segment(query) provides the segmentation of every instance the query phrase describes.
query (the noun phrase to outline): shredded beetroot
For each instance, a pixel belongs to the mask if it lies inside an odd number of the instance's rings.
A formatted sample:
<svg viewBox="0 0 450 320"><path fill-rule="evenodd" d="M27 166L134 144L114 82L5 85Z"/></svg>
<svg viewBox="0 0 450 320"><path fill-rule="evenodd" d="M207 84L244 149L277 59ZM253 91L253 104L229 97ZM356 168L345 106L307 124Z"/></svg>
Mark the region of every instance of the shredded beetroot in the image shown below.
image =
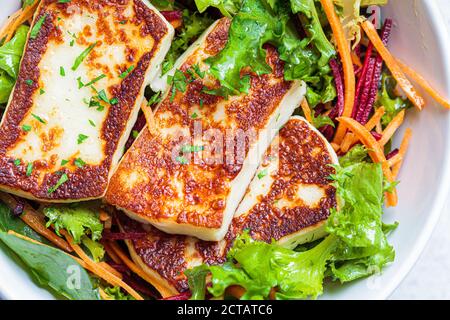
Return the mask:
<svg viewBox="0 0 450 320"><path fill-rule="evenodd" d="M15 206L12 210L11 212L14 217L18 217L23 213L25 205L25 201L23 199L19 197L14 196L12 197L16 200L16 204Z"/></svg>
<svg viewBox="0 0 450 320"><path fill-rule="evenodd" d="M386 157L387 161L388 160L395 156L399 153L399 149L395 148L397 149L392 150Z"/></svg>
<svg viewBox="0 0 450 320"><path fill-rule="evenodd" d="M163 300L187 300L191 297L191 293L190 291L186 291L186 292L181 293L177 295L169 297L162 299Z"/></svg>
<svg viewBox="0 0 450 320"><path fill-rule="evenodd" d="M114 261L109 261L108 264L109 265L116 270L121 273L130 272L130 270L126 265L118 263L112 262Z"/></svg>
<svg viewBox="0 0 450 320"><path fill-rule="evenodd" d="M108 230L105 229L102 235L102 238L108 240L135 240L144 238L147 234L144 232L112 232Z"/></svg>
<svg viewBox="0 0 450 320"><path fill-rule="evenodd" d="M140 132L146 124L146 120L144 114L141 112L138 117L134 125L132 130ZM125 150L128 150L131 146L133 143L135 139L133 136L133 134L131 134L128 139L125 146Z"/></svg>
<svg viewBox="0 0 450 320"><path fill-rule="evenodd" d="M382 73L383 61L382 57L378 54L376 56L375 68L373 73L371 82L370 87L369 97L357 120L358 121L363 124L367 123L369 116L373 109L376 99L378 91ZM386 19L386 20L381 33L381 37L384 44L387 45L392 27L392 19Z"/></svg>
<svg viewBox="0 0 450 320"><path fill-rule="evenodd" d="M369 60L367 71L365 78L363 82L363 88L360 94L360 96L355 118L358 122L361 122L361 119L364 113L365 107L369 99L369 95L370 93L373 75L375 71L376 58L370 57Z"/></svg>
<svg viewBox="0 0 450 320"><path fill-rule="evenodd" d="M374 131L371 131L371 135L378 141L381 140L382 136L382 135Z"/></svg>
<svg viewBox="0 0 450 320"><path fill-rule="evenodd" d="M370 59L372 55L373 49L373 45L370 43L366 51L366 54L361 72L361 75L358 81L356 86L355 99L354 105L352 113L352 118L354 118L355 119L357 114L360 96L361 91L366 78L366 75L368 71Z"/></svg>
<svg viewBox="0 0 450 320"><path fill-rule="evenodd" d="M337 117L341 116L343 112L344 106L344 85L342 71L340 64L338 63L336 59L331 59L329 63L332 71L335 83L337 98L336 104L330 112L329 115L330 119L334 120ZM320 130L328 140L331 140L334 134L334 129L331 125L326 125Z"/></svg>
<svg viewBox="0 0 450 320"><path fill-rule="evenodd" d="M178 20L182 19L182 11L180 10L175 10L171 11L161 11L161 13L168 22L169 20L169 22Z"/></svg>

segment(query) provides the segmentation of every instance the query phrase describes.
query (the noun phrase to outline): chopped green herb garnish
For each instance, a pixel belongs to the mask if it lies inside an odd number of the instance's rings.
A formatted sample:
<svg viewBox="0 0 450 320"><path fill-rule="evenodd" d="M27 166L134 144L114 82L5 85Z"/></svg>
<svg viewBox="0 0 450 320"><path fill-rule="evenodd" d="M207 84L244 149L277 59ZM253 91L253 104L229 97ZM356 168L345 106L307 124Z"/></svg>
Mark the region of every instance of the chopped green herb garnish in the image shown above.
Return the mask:
<svg viewBox="0 0 450 320"><path fill-rule="evenodd" d="M46 121L42 119L42 118L37 115L33 113L31 113L32 117L33 117L40 122L44 124L46 124Z"/></svg>
<svg viewBox="0 0 450 320"><path fill-rule="evenodd" d="M58 3L67 3L71 2L71 0L58 0Z"/></svg>
<svg viewBox="0 0 450 320"><path fill-rule="evenodd" d="M175 157L177 158L175 159L178 163L183 164L183 165L188 163L188 161L185 157L181 156L177 156L179 157Z"/></svg>
<svg viewBox="0 0 450 320"><path fill-rule="evenodd" d="M161 93L160 91L156 93L149 99L149 100L147 104L149 106L150 106L159 102L160 102L161 98L160 97Z"/></svg>
<svg viewBox="0 0 450 320"><path fill-rule="evenodd" d="M69 43L70 46L73 47L75 42L75 41L73 38Z"/></svg>
<svg viewBox="0 0 450 320"><path fill-rule="evenodd" d="M110 103L110 101L107 96L105 90L102 89L102 90L98 92L98 97L102 100L107 103Z"/></svg>
<svg viewBox="0 0 450 320"><path fill-rule="evenodd" d="M122 79L123 79L134 69L134 65L131 65L130 67L126 69L127 70L123 72L118 76Z"/></svg>
<svg viewBox="0 0 450 320"><path fill-rule="evenodd" d="M30 33L30 37L31 39L35 39L38 35L46 19L47 15L48 14L43 14L33 27Z"/></svg>
<svg viewBox="0 0 450 320"><path fill-rule="evenodd" d="M118 99L115 97L116 98L112 98L110 101L111 106L112 105L116 105L118 103Z"/></svg>
<svg viewBox="0 0 450 320"><path fill-rule="evenodd" d="M97 44L97 42L91 45L82 52L75 60L73 65L71 69L74 71L75 71L84 60L94 48Z"/></svg>
<svg viewBox="0 0 450 320"><path fill-rule="evenodd" d="M61 166L62 166L66 165L69 161L64 159L62 160L61 161Z"/></svg>
<svg viewBox="0 0 450 320"><path fill-rule="evenodd" d="M135 130L133 130L132 133L132 137L136 139L139 134L139 131Z"/></svg>
<svg viewBox="0 0 450 320"><path fill-rule="evenodd" d="M106 77L106 75L104 74L102 74L92 80L86 84L85 85L85 86L89 86Z"/></svg>
<svg viewBox="0 0 450 320"><path fill-rule="evenodd" d="M81 77L78 77L77 79L78 85L78 89L79 89L85 86L85 84L81 81Z"/></svg>
<svg viewBox="0 0 450 320"><path fill-rule="evenodd" d="M167 83L172 85L172 93L170 101L172 102L175 97L176 91L185 92L187 87L187 79L185 75L182 71L177 69L174 74L173 76L168 75L167 79Z"/></svg>
<svg viewBox="0 0 450 320"><path fill-rule="evenodd" d="M28 79L24 81L26 82L25 83L30 86L33 85L34 81L30 79Z"/></svg>
<svg viewBox="0 0 450 320"><path fill-rule="evenodd" d="M83 134L79 134L78 136L77 143L80 144L84 142L88 137L88 136Z"/></svg>
<svg viewBox="0 0 450 320"><path fill-rule="evenodd" d="M60 74L61 76L65 76L65 71L64 67L60 66Z"/></svg>
<svg viewBox="0 0 450 320"><path fill-rule="evenodd" d="M21 160L19 159L15 159L13 163L14 163L15 166L19 166L21 164Z"/></svg>
<svg viewBox="0 0 450 320"><path fill-rule="evenodd" d="M126 24L127 22L127 20L123 20L119 21L119 24Z"/></svg>
<svg viewBox="0 0 450 320"><path fill-rule="evenodd" d="M77 167L82 168L86 163L80 158L76 158L78 159L75 159L74 163Z"/></svg>
<svg viewBox="0 0 450 320"><path fill-rule="evenodd" d="M27 177L31 176L33 169L33 163L28 163L26 170L26 175Z"/></svg>
<svg viewBox="0 0 450 320"><path fill-rule="evenodd" d="M198 116L199 115L195 112L191 115L191 119L196 119Z"/></svg>
<svg viewBox="0 0 450 320"><path fill-rule="evenodd" d="M184 145L181 150L184 153L197 152L202 151L204 150L204 146L192 145Z"/></svg>
<svg viewBox="0 0 450 320"><path fill-rule="evenodd" d="M41 96L42 95L45 93L45 90L41 88L39 92Z"/></svg>
<svg viewBox="0 0 450 320"><path fill-rule="evenodd" d="M26 132L27 132L31 131L32 127L29 125L22 125L22 130Z"/></svg>
<svg viewBox="0 0 450 320"><path fill-rule="evenodd" d="M89 123L92 127L96 127L95 122L94 121L89 119L89 121L88 119Z"/></svg>
<svg viewBox="0 0 450 320"><path fill-rule="evenodd" d="M198 64L196 64L192 66L193 69L198 76L203 79L205 75L205 73L203 70L202 72Z"/></svg>
<svg viewBox="0 0 450 320"><path fill-rule="evenodd" d="M257 174L258 179L261 179L267 175L268 173L267 169L265 169L261 171Z"/></svg>
<svg viewBox="0 0 450 320"><path fill-rule="evenodd" d="M50 194L57 190L61 185L68 181L68 177L66 173L63 173L57 183L52 187L48 189L48 194Z"/></svg>
<svg viewBox="0 0 450 320"><path fill-rule="evenodd" d="M200 98L199 103L200 108L203 108L203 103L204 105L203 99L201 99Z"/></svg>

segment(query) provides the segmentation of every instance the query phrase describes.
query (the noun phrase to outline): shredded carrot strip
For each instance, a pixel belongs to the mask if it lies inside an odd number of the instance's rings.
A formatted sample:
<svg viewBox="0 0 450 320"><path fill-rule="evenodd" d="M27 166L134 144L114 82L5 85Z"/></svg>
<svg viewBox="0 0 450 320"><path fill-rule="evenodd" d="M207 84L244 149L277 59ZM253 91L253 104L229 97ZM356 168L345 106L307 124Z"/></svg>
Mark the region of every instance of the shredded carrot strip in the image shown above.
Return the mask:
<svg viewBox="0 0 450 320"><path fill-rule="evenodd" d="M412 130L408 127L406 130L400 146L398 155L402 155L402 160L398 162L393 166L392 170L394 178L397 178L405 156L406 152L408 148L409 144L412 134Z"/></svg>
<svg viewBox="0 0 450 320"><path fill-rule="evenodd" d="M385 129L382 134L382 138L379 141L380 146L384 147L392 137L396 131L401 125L403 123L405 112L405 110L403 110L397 114L388 125Z"/></svg>
<svg viewBox="0 0 450 320"><path fill-rule="evenodd" d="M136 291L111 272L110 272L101 265L95 262L89 258L81 248L76 244L74 242L71 236L64 230L60 231L66 238L69 244L72 248L78 255L92 270L92 272L98 276L114 286L119 286L126 291L137 300L144 300Z"/></svg>
<svg viewBox="0 0 450 320"><path fill-rule="evenodd" d="M173 293L165 288L159 281L148 274L139 266L129 259L127 255L123 251L116 242L110 241L109 243L111 248L116 254L123 262L131 270L158 290L163 297L163 298L168 297L173 295Z"/></svg>
<svg viewBox="0 0 450 320"><path fill-rule="evenodd" d="M37 212L27 203L25 203L24 210L20 217L22 221L23 221L36 232L44 237L57 246L61 249L68 252L72 252L72 250L68 243L45 226L45 222L44 218L41 214ZM0 193L0 199L9 207L14 209L17 205L17 201L11 195L4 193Z"/></svg>
<svg viewBox="0 0 450 320"><path fill-rule="evenodd" d="M382 128L381 121L380 121L376 124L375 129L375 131L380 134L382 134L383 129Z"/></svg>
<svg viewBox="0 0 450 320"><path fill-rule="evenodd" d="M150 106L147 105L147 102L145 98L141 105L141 110L143 111L146 121L148 129L151 131L155 128L154 123L154 117L153 112Z"/></svg>
<svg viewBox="0 0 450 320"><path fill-rule="evenodd" d="M99 262L98 264L105 268L108 271L113 274L117 277L121 279L123 278L122 274L107 263L105 262Z"/></svg>
<svg viewBox="0 0 450 320"><path fill-rule="evenodd" d="M386 109L382 106L377 109L373 115L365 125L365 128L370 131L377 125L384 114ZM358 139L352 132L348 132L343 140L340 148L343 153L346 153L350 148L352 146L356 143L357 143Z"/></svg>
<svg viewBox="0 0 450 320"><path fill-rule="evenodd" d="M101 209L99 211L99 217L100 221L104 222L110 219L110 215L105 211Z"/></svg>
<svg viewBox="0 0 450 320"><path fill-rule="evenodd" d="M398 64L405 74L415 81L419 85L434 99L440 104L446 108L450 109L450 102L447 100L434 89L432 87L423 77L414 70L405 64L400 60L396 59L397 64Z"/></svg>
<svg viewBox="0 0 450 320"><path fill-rule="evenodd" d="M367 20L362 23L362 26L367 36L370 40L384 61L399 85L403 90L411 102L420 110L423 108L425 103L423 98L419 95L411 83L407 78L403 72L401 68L395 59L384 45L377 32L373 24L368 20Z"/></svg>
<svg viewBox="0 0 450 320"><path fill-rule="evenodd" d="M310 123L312 123L312 115L310 107L305 97L301 103L301 107L305 116L306 120Z"/></svg>
<svg viewBox="0 0 450 320"><path fill-rule="evenodd" d="M13 13L14 19L8 19L7 23L2 29L0 33L0 39L5 37L5 42L10 41L18 27L27 21L32 18L38 5L39 5L40 1L35 1L34 3L18 10L14 15Z"/></svg>
<svg viewBox="0 0 450 320"><path fill-rule="evenodd" d="M388 160L387 160L389 167L392 167L399 162L403 160L403 156L399 154L398 154L394 156Z"/></svg>
<svg viewBox="0 0 450 320"><path fill-rule="evenodd" d="M351 51L351 56L353 64L359 67L362 67L362 63L358 55L353 51Z"/></svg>
<svg viewBox="0 0 450 320"><path fill-rule="evenodd" d="M115 263L120 264L122 262L121 260L114 251L109 244L109 242L105 241L102 243L105 249L105 250L109 256Z"/></svg>
<svg viewBox="0 0 450 320"><path fill-rule="evenodd" d="M8 233L24 240L40 245L49 247L49 246L38 241L30 238L24 235L18 233L12 230L9 230ZM92 269L82 260L77 257L74 256L65 252L64 253L73 259L78 263L84 268L92 272Z"/></svg>
<svg viewBox="0 0 450 320"><path fill-rule="evenodd" d="M386 179L390 182L394 182L394 177L388 165L383 151L380 145L376 140L365 127L355 120L351 118L347 117L341 117L336 120L345 124L358 138L366 147L370 156L374 162L382 164L382 169ZM387 206L395 206L397 203L397 195L395 189L391 192L386 192L385 195L387 202Z"/></svg>
<svg viewBox="0 0 450 320"><path fill-rule="evenodd" d="M341 59L343 68L344 78L344 87L345 91L344 98L344 108L342 116L346 117L350 117L353 111L355 96L355 79L353 63L351 56L350 43L347 41L343 27L340 20L335 11L334 5L332 0L320 0L323 8L330 24ZM333 142L340 144L346 132L346 128L340 124L337 129Z"/></svg>

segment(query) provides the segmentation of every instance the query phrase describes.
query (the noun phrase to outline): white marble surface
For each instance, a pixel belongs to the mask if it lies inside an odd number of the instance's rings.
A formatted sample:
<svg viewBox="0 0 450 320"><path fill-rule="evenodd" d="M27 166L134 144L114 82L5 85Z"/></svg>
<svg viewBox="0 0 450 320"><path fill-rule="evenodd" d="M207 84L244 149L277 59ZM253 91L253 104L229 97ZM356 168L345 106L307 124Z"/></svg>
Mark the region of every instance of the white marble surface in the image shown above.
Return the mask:
<svg viewBox="0 0 450 320"><path fill-rule="evenodd" d="M437 225L432 236L420 258L411 271L390 297L392 299L450 299L450 194L447 203L443 210L440 220ZM450 42L450 4L450 0L427 0L437 2L441 9L440 11L447 24L448 36ZM398 2L404 0L394 0Z"/></svg>

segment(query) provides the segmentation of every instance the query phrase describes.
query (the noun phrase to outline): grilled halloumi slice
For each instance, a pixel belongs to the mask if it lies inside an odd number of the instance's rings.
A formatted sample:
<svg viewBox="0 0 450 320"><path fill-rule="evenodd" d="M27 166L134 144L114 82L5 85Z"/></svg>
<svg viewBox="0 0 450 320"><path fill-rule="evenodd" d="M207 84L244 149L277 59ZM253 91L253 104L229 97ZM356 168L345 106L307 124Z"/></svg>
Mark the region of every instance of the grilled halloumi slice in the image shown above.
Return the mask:
<svg viewBox="0 0 450 320"><path fill-rule="evenodd" d="M12 94L0 127L0 189L28 198L57 202L77 201L103 197L106 190L109 179L123 152L126 140L137 117L146 85L157 76L160 65L170 46L174 31L172 27L156 9L146 1L139 0L109 1L96 1L74 0L64 3L56 1L43 0L38 8L24 53L16 85Z"/></svg>
<svg viewBox="0 0 450 320"><path fill-rule="evenodd" d="M223 18L216 22L190 51L190 55L184 55L182 63L178 62L179 70L174 72L173 81L179 83L168 90L154 113L154 126L143 130L133 145L126 153L112 179L105 198L107 202L122 210L135 219L149 223L168 233L191 235L204 240L217 241L224 237L236 209L244 194L265 151L280 127L284 124L299 105L305 93L305 84L298 81L285 81L283 75L283 64L274 48L267 48L267 62L273 69L272 73L258 76L249 72L250 84L249 92L227 98L217 95L220 88L218 80L211 78L206 72L207 66L204 60L217 54L226 45L230 20ZM181 87L180 81L186 86L184 93Z"/></svg>
<svg viewBox="0 0 450 320"><path fill-rule="evenodd" d="M184 270L204 263L211 264L220 264L225 261L227 252L236 236L244 230L248 230L254 239L269 242L273 239L283 246L292 248L300 244L312 241L325 235L324 224L330 213L330 209L336 207L335 189L328 178L335 170L329 165L338 163L337 157L331 146L321 134L301 117L295 116L281 129L278 137L273 141L235 214L225 239L219 242L208 242L199 240L193 237L166 234L151 226L143 225L120 214L118 221L122 231L143 233L143 237L126 242L132 257L154 280L155 287L165 296L175 295L188 289Z"/></svg>

